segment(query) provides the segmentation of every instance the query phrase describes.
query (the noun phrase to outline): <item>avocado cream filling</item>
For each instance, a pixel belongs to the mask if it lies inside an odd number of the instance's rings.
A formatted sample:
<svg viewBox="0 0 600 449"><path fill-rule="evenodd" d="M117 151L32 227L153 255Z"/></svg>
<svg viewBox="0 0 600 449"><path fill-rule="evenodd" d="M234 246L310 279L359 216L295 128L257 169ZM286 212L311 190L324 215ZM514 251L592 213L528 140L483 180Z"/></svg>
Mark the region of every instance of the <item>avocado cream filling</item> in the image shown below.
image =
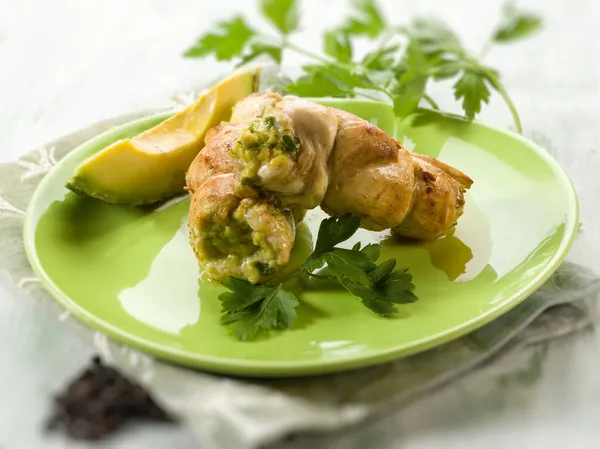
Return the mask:
<svg viewBox="0 0 600 449"><path fill-rule="evenodd" d="M278 255L279 250L276 236L269 236L265 228L261 228L260 223L261 218L268 212L272 213L275 206L267 204L256 204L250 205L242 203L231 215L226 221L213 221L203 229L192 229L193 239L198 250L200 251L199 242L203 242L201 253L208 259L204 267L211 278L222 279L228 276L243 277L254 283L259 281L263 277L274 273L281 265ZM282 214L280 219L286 221Z"/></svg>
<svg viewBox="0 0 600 449"><path fill-rule="evenodd" d="M242 185L260 185L259 171L263 167L267 168L267 172L272 172L291 164L295 155L301 144L300 139L292 132L284 115L272 108L265 108L262 114L253 120L236 141L231 150L233 155L241 159L245 163L238 182Z"/></svg>

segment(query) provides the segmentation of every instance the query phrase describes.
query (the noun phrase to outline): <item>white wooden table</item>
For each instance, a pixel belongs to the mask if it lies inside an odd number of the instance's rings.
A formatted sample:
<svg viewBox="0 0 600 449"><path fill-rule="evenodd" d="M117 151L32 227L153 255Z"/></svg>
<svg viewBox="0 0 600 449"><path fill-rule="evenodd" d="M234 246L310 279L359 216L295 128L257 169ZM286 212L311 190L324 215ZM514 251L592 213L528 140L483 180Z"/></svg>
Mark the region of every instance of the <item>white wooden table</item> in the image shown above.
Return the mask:
<svg viewBox="0 0 600 449"><path fill-rule="evenodd" d="M253 1L159 0L0 0L0 161L7 161L52 139L104 118L165 102L171 95L198 87L228 66L181 58L182 51L193 42L196 36L217 20L238 12L258 20ZM413 448L504 448L509 446L554 449L600 448L600 360L596 332L589 331L552 343L532 360L523 360L522 382L504 384L501 379L491 379L482 374L476 387L458 382L384 420L357 431L342 441L323 443L334 447ZM517 45L493 49L488 61L499 69L522 117L526 135L544 145L567 169L579 193L584 228L569 258L600 272L600 72L600 3L596 0L523 0L522 6L541 11L547 24L542 35ZM501 3L496 0L448 0L394 1L382 1L387 17L403 21L417 14L434 14L445 18L476 51L497 19ZM304 0L304 32L296 39L308 47L319 48L318 33L343 17L346 1ZM162 448L169 444L181 449L197 447L185 430L161 431L141 428L101 447L127 447ZM24 400L8 403L0 397L0 448L5 449L24 449L23 441L14 437L15 418L42 412L33 409L43 402L30 391L31 402ZM495 96L481 119L510 128L512 121L502 101ZM27 371L39 370L52 377L53 362L47 360L12 366L27 378ZM444 109L457 110L447 85L431 90ZM27 449L50 447L41 436L28 438ZM378 438L383 428L398 429L384 440ZM73 359L84 360L88 353L83 347ZM27 385L15 385L14 391L27 391ZM63 443L53 440L52 447L63 447ZM287 63L296 64L301 60L290 58ZM12 343L0 340L0 347Z"/></svg>

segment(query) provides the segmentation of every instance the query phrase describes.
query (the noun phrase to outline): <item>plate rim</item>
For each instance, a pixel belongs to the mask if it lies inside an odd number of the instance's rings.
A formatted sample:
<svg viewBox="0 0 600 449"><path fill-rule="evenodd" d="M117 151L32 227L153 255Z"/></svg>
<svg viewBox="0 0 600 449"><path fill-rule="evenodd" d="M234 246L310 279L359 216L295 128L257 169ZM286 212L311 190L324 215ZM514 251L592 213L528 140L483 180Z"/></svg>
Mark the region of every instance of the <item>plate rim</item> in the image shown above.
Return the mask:
<svg viewBox="0 0 600 449"><path fill-rule="evenodd" d="M522 143L547 163L566 191L569 209L566 213L565 232L558 249L541 272L528 284L513 294L511 300L502 302L484 313L444 331L410 343L398 345L375 351L367 356L356 358L291 362L256 361L212 356L165 346L114 325L89 312L61 290L45 271L38 257L35 245L35 233L34 210L51 178L50 174L60 166L67 163L86 147L94 146L109 135L154 120L172 115L176 110L162 110L112 127L77 145L48 172L44 175L31 196L25 212L23 227L23 242L28 261L43 287L58 303L95 331L100 331L119 342L171 363L221 374L254 377L295 377L310 376L357 369L397 360L427 350L465 335L489 323L518 305L539 288L555 272L566 257L577 235L579 216L579 202L574 184L566 171L542 146L510 130L476 120L471 123L505 135ZM465 118L449 113L437 113L443 116L466 122ZM342 99L356 104L365 103L379 103L370 100ZM328 101L337 99L321 98Z"/></svg>

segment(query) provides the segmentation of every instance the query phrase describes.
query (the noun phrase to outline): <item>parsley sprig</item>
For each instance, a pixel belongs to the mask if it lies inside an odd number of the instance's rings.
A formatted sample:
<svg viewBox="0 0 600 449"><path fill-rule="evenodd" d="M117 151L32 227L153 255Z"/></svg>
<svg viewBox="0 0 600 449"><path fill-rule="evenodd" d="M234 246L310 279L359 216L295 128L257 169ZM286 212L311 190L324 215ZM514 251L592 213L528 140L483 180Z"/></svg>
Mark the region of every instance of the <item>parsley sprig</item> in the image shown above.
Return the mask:
<svg viewBox="0 0 600 449"><path fill-rule="evenodd" d="M418 299L413 292L412 277L407 268L396 269L396 259L388 259L379 264L376 263L381 253L381 244L371 244L361 247L359 242L351 249L338 248L336 245L348 239L356 232L360 225L360 218L355 216L347 215L339 218L332 217L325 220L321 223L314 252L300 268L307 275L320 278L324 277L317 271L327 264L327 278L334 279L355 296L361 298L363 304L374 312L383 316L392 315L397 312L396 304L412 303Z"/></svg>
<svg viewBox="0 0 600 449"><path fill-rule="evenodd" d="M360 217L348 215L339 218L333 217L323 220L320 226L314 251L292 276L303 275L334 280L353 295L361 299L363 304L378 315L391 316L397 312L397 305L416 301L411 275L406 268L396 269L396 259L389 259L377 264L381 251L381 244L370 244L361 248L359 242L351 249L341 248L337 246L354 235L360 225ZM295 294L283 288L283 284L269 285L254 285L245 280L229 277L220 283L230 290L218 296L222 306L221 323L231 326L234 335L241 340L251 340L274 330L290 328L296 317L296 308L299 302Z"/></svg>
<svg viewBox="0 0 600 449"><path fill-rule="evenodd" d="M234 333L239 340L251 340L263 333L267 333L271 330L289 328L296 317L296 308L299 302L294 294L283 289L281 285L254 285L245 280L230 277L220 282L231 291L218 295L222 305L221 324L231 325Z"/></svg>
<svg viewBox="0 0 600 449"><path fill-rule="evenodd" d="M494 44L506 44L531 35L540 29L542 23L539 16L518 9L511 2L505 6L500 23L492 32L479 57L473 55L462 43L456 34L440 20L419 18L408 25L388 24L375 0L353 0L351 13L340 26L323 33L323 54L317 54L293 43L289 37L298 30L300 21L298 0L260 0L261 12L277 31L277 36L267 35L238 16L219 23L214 30L199 37L194 45L184 55L192 58L213 55L218 61L236 61L238 66L265 54L280 65L285 51L292 51L312 59L315 63L304 65L302 76L284 86L284 91L301 96L320 97L352 97L359 96L376 100L387 100L393 103L395 115L402 118L414 113L424 100L434 109L439 109L437 103L426 91L430 82L454 79L453 92L468 119L472 121L489 101L492 89L497 91L507 104L518 132L522 132L522 125L516 108L502 82L498 71L483 62L484 57ZM368 38L374 43L373 49L361 57L356 56L354 41L358 38Z"/></svg>

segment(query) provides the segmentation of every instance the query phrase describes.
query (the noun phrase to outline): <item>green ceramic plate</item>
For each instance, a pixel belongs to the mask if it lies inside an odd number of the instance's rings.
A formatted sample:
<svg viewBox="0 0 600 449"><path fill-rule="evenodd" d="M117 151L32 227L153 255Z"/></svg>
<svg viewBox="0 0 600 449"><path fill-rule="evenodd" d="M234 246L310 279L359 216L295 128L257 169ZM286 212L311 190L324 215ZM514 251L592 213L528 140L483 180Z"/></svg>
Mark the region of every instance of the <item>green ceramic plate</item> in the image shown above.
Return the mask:
<svg viewBox="0 0 600 449"><path fill-rule="evenodd" d="M220 303L216 298L223 288L203 280L187 240L188 201L184 198L155 209L113 206L74 195L63 187L77 163L119 138L130 137L166 118L164 114L132 122L96 137L70 153L42 181L32 199L25 222L25 243L31 264L51 294L77 317L116 339L173 362L222 373L261 376L293 376L337 371L384 362L447 342L491 321L523 300L549 277L566 255L576 232L578 217L576 196L567 175L544 150L516 135L478 123L470 124L454 117L430 115L419 123L397 122L388 106L378 103L350 100L319 100L362 116L403 142L411 150L432 155L466 172L475 182L466 200L466 209L453 236L424 244L397 244L384 234L362 231L347 244L377 240L383 242L383 257L394 257L413 272L419 302L402 307L401 317L388 320L374 315L344 290L303 292L295 326L261 341L237 342L219 322ZM299 231L298 257L310 249L310 231L317 229L323 212L313 211Z"/></svg>

